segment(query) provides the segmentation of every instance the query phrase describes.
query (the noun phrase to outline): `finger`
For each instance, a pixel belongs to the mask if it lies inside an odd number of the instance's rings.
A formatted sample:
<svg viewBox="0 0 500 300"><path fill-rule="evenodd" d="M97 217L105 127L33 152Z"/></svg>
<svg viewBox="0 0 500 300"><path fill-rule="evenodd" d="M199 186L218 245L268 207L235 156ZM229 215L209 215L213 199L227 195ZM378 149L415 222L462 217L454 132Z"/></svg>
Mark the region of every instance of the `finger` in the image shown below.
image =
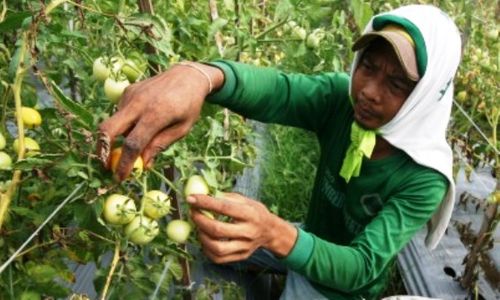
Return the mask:
<svg viewBox="0 0 500 300"><path fill-rule="evenodd" d="M197 209L192 209L191 214L191 218L196 225L199 231L215 239L251 239L250 234L253 232L247 226L241 223L232 223L224 222L214 219L209 218Z"/></svg>
<svg viewBox="0 0 500 300"><path fill-rule="evenodd" d="M155 135L161 130L164 123L156 121L158 119L162 119L169 123L168 116L162 116L160 112L158 112L157 117L155 113L144 114L143 116L135 126L125 140L122 146L122 154L116 171L116 175L120 181L121 180L126 179L132 170L133 165L138 156L142 153L147 144L149 144Z"/></svg>
<svg viewBox="0 0 500 300"><path fill-rule="evenodd" d="M246 252L246 251L238 253L234 253L230 255L222 256L218 256L211 252L203 248L203 253L213 262L218 264L222 264L241 261L248 259L249 256L250 258L251 253Z"/></svg>
<svg viewBox="0 0 500 300"><path fill-rule="evenodd" d="M109 169L109 155L115 139L118 135L122 134L130 129L137 117L137 113L133 113L134 109L123 109L125 110L119 111L99 125L99 135L97 143L97 155L100 161Z"/></svg>
<svg viewBox="0 0 500 300"><path fill-rule="evenodd" d="M192 195L185 200L193 206L199 209L205 209L224 215L237 219L246 219L250 213L250 209L254 208L248 204L246 198L237 197L232 194L226 194L221 198L215 198L210 196L204 195Z"/></svg>
<svg viewBox="0 0 500 300"><path fill-rule="evenodd" d="M211 253L212 256L220 257L229 256L237 254L240 254L244 252L250 252L249 249L250 247L248 242L239 240L226 240L214 239L207 235L202 233L199 233L198 237L205 251Z"/></svg>
<svg viewBox="0 0 500 300"><path fill-rule="evenodd" d="M178 140L185 136L189 131L189 126L177 124L164 129L158 134L154 137L152 141L146 146L142 153L142 158L147 168L150 168L153 164L154 157L173 143Z"/></svg>

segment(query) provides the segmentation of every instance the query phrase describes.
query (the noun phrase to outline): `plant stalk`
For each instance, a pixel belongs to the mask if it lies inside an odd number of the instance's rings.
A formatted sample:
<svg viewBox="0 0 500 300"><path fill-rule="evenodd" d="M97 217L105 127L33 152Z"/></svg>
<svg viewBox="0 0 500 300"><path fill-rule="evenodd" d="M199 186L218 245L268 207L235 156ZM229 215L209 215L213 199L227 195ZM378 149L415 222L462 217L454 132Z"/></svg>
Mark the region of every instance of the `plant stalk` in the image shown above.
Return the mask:
<svg viewBox="0 0 500 300"><path fill-rule="evenodd" d="M115 244L114 255L111 264L110 270L108 274L104 288L100 299L105 300L109 287L111 283L114 272L119 261L120 255L120 241L116 239Z"/></svg>

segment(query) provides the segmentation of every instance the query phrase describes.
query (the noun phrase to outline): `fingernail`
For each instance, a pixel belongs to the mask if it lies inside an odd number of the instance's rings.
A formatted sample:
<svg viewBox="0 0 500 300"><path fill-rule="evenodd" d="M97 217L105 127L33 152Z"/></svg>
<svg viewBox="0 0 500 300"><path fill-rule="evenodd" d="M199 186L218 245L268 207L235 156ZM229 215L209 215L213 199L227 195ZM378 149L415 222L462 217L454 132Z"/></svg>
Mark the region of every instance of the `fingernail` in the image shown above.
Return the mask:
<svg viewBox="0 0 500 300"><path fill-rule="evenodd" d="M192 196L188 196L186 199L186 200L188 203L192 203L192 204L196 202L196 199Z"/></svg>

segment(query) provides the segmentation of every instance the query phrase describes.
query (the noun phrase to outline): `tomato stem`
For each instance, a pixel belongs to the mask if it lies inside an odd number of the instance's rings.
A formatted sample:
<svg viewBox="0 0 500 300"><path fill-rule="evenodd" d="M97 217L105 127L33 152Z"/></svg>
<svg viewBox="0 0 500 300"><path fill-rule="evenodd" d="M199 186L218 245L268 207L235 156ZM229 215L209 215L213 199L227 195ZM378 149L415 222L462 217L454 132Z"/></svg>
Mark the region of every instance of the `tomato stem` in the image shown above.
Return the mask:
<svg viewBox="0 0 500 300"><path fill-rule="evenodd" d="M153 174L157 175L161 179L172 189L178 194L182 194L180 190L169 180L159 172L153 168L151 168L150 171L154 173Z"/></svg>
<svg viewBox="0 0 500 300"><path fill-rule="evenodd" d="M114 272L119 261L120 255L120 241L118 238L115 242L115 244L114 255L112 260L110 270L108 274L104 288L100 299L105 300Z"/></svg>
<svg viewBox="0 0 500 300"><path fill-rule="evenodd" d="M25 55L26 55L28 49L27 44L27 34L23 32L21 41L19 59L15 75L14 82L11 86L14 98L16 111L18 131L18 138L19 142L18 147L18 161L23 159L25 151L24 138L24 127L21 111L22 104L21 97L21 90L23 78L26 70L24 66ZM12 196L20 182L21 178L21 170L15 170L11 181L6 192L0 195L0 230L2 227L3 223L11 202Z"/></svg>

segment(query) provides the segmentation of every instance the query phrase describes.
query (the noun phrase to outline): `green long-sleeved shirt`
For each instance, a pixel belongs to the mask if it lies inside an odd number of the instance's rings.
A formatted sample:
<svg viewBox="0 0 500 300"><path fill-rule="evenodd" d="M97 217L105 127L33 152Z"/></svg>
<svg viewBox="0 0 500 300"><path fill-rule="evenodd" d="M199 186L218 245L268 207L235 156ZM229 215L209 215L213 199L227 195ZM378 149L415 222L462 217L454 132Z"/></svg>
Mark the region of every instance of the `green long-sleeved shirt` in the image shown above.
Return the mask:
<svg viewBox="0 0 500 300"><path fill-rule="evenodd" d="M282 260L291 269L305 276L317 290L330 299L376 299L385 287L389 269L397 253L428 220L442 199L448 187L447 179L436 171L418 164L402 151L383 159L363 161L360 176L354 178L347 184L339 173L349 143L353 112L348 93L349 79L346 73L326 73L317 75L285 74L271 68L260 68L227 61L220 61L212 63L224 71L225 79L223 87L207 99L230 109L246 117L264 122L295 126L313 131L319 140L321 155L304 229L299 229L296 243L288 256Z"/></svg>

